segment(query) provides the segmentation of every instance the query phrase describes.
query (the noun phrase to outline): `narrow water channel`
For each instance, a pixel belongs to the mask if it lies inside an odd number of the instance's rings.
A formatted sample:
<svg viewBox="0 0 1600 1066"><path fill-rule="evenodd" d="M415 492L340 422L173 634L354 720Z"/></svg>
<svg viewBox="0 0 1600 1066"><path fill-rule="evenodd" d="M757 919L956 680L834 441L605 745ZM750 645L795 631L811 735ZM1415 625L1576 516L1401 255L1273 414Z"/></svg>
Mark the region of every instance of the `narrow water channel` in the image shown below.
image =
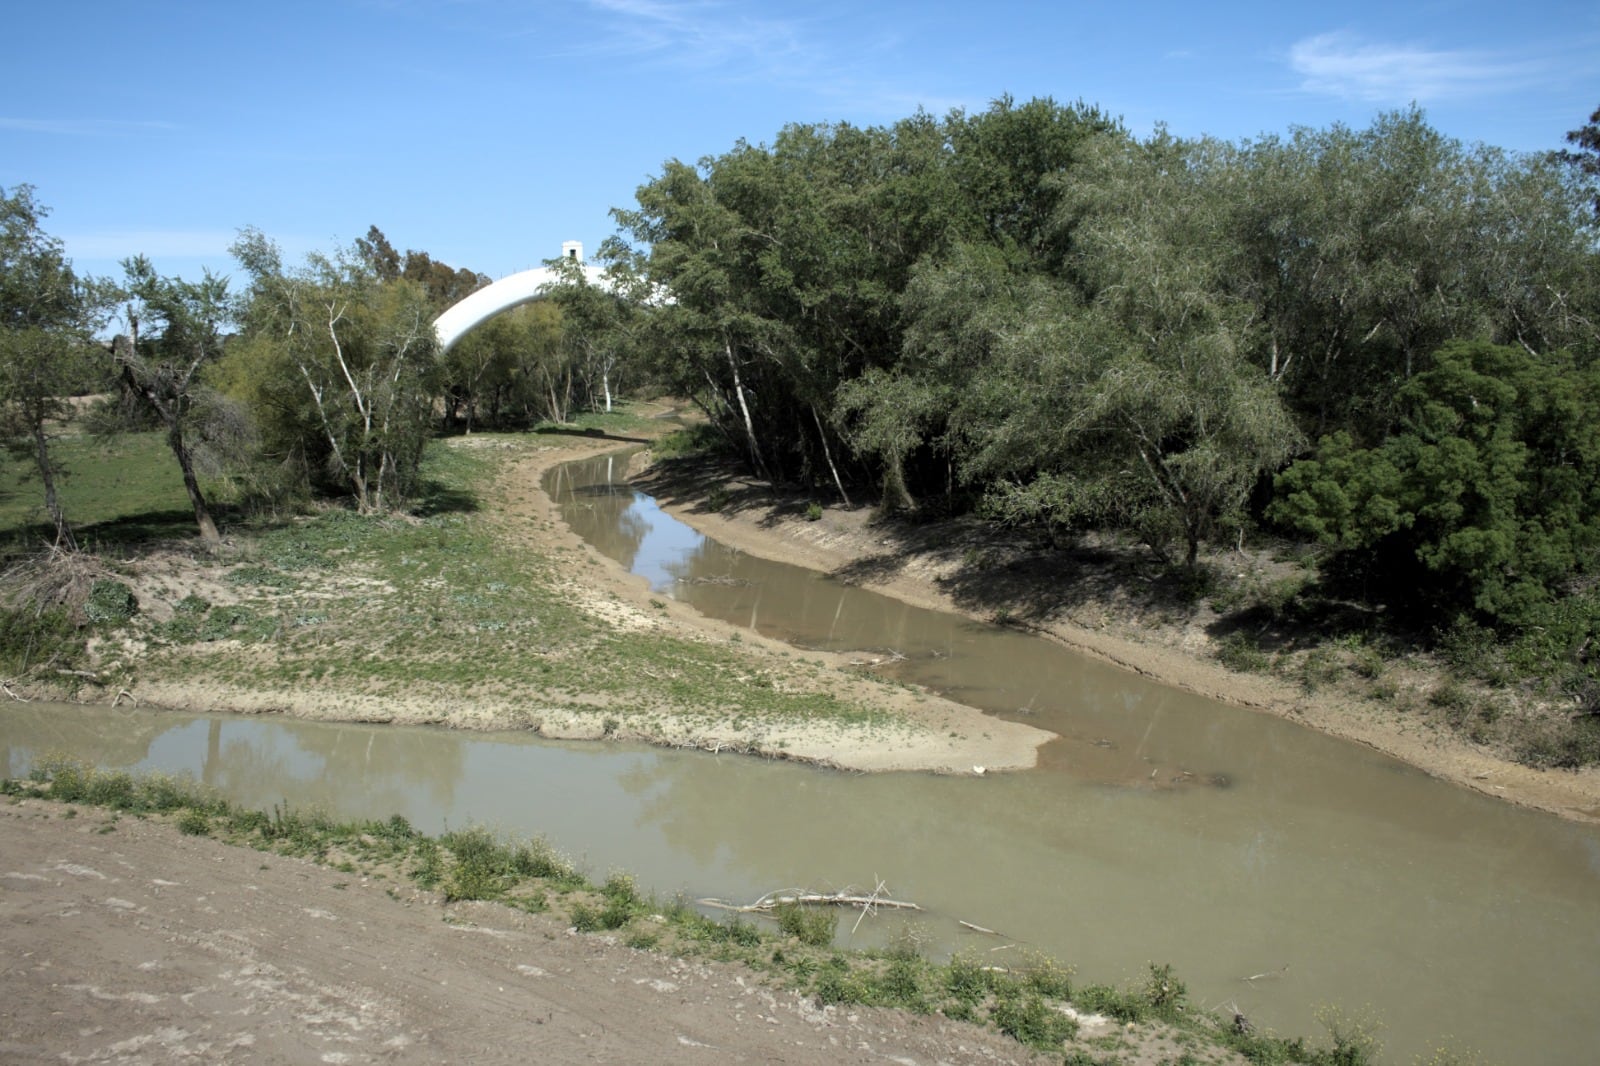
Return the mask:
<svg viewBox="0 0 1600 1066"><path fill-rule="evenodd" d="M1038 771L978 778L844 774L734 756L393 727L22 704L0 705L0 771L16 776L44 751L65 751L106 765L191 773L247 805L318 804L343 817L382 817L397 811L428 831L477 822L518 834L542 833L596 875L627 869L655 892L746 899L775 888L869 886L878 880L929 910L915 921L931 952L972 951L1000 965L1034 948L1075 966L1081 979L1117 983L1139 980L1146 961L1173 963L1201 1007L1235 1005L1262 1026L1314 1036L1318 1006L1378 1011L1388 1062L1405 1064L1443 1037L1503 1064L1594 1062L1600 1030L1600 831L1508 806L1442 783L1361 747L1145 682L1034 638L908 607L802 570L756 560L709 543L609 476L603 459L553 474L570 521L606 552L674 597L810 647L898 651L906 676L993 711L1016 714L1061 734ZM892 919L877 919L847 941L863 944L893 935ZM1007 933L1019 946L963 930L962 919Z"/></svg>
<svg viewBox="0 0 1600 1066"><path fill-rule="evenodd" d="M1586 1005L1600 989L1600 831L1513 808L1440 781L1363 747L1147 681L1027 634L909 605L801 568L753 557L704 538L620 480L624 464L606 456L553 470L545 483L576 531L663 594L800 647L888 655L895 675L996 715L1024 720L1057 733L1036 771L997 782L923 782L931 792L958 796L965 812L983 796L982 814L929 821L923 795L849 815L836 828L842 837L875 818L915 823L889 855L936 853L971 904L1006 885L985 915L1014 935L1036 937L1089 974L1118 976L1143 960L1173 961L1207 1006L1233 1001L1288 1030L1311 1031L1316 1005L1381 1006L1392 1053L1450 1034L1507 1062L1588 1061L1600 1055L1600 1020Z"/></svg>

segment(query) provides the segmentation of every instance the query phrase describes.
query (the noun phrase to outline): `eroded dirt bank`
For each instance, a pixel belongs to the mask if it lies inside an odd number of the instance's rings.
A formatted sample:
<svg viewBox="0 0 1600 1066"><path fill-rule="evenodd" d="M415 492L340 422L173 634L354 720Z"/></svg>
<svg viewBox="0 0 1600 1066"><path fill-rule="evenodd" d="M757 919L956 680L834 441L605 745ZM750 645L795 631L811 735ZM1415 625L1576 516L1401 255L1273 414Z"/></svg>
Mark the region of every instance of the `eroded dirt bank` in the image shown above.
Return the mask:
<svg viewBox="0 0 1600 1066"><path fill-rule="evenodd" d="M180 833L172 826L34 799L0 805L0 927L7 953L0 975L0 1062L446 1063L611 1062L644 1063L979 1063L1047 1061L1000 1034L939 1017L863 1008L819 1007L805 996L771 988L744 968L681 960L621 946L613 937L576 935L554 919L486 903L445 904L433 893Z"/></svg>
<svg viewBox="0 0 1600 1066"><path fill-rule="evenodd" d="M1054 596L1041 586L1064 575L1036 572L1036 555L977 523L934 524L919 530L878 524L869 508L809 510L804 499L778 496L719 467L664 464L642 467L637 483L668 511L713 539L754 555L813 568L912 604L984 620L1005 617L1065 646L1149 678L1223 702L1279 716L1392 755L1435 776L1510 802L1586 822L1600 821L1600 768L1579 771L1539 770L1509 761L1381 702L1330 689L1312 693L1287 678L1231 671L1216 660L1217 642L1200 619L1128 603L1113 584L1093 575L1066 574L1072 592ZM718 509L706 506L712 486L721 489ZM1415 678L1410 682L1420 690L1435 679Z"/></svg>

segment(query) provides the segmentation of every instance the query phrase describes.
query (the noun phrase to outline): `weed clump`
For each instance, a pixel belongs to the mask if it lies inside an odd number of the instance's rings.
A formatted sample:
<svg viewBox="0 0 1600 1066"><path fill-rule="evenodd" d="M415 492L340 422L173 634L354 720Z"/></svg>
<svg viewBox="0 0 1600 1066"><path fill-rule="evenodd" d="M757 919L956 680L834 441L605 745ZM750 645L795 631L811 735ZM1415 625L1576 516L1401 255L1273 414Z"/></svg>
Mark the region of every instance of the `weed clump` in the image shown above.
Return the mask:
<svg viewBox="0 0 1600 1066"><path fill-rule="evenodd" d="M125 624L138 613L138 602L129 586L115 579L105 578L93 582L83 608L85 616L91 624L115 626Z"/></svg>
<svg viewBox="0 0 1600 1066"><path fill-rule="evenodd" d="M823 947L832 944L837 928L837 914L831 911L794 902L779 903L774 909L774 916L782 935L797 939L803 944L816 947Z"/></svg>
<svg viewBox="0 0 1600 1066"><path fill-rule="evenodd" d="M1218 648L1216 653L1217 659L1230 669L1239 672L1263 673L1271 667L1271 660L1250 637L1240 631L1227 637Z"/></svg>

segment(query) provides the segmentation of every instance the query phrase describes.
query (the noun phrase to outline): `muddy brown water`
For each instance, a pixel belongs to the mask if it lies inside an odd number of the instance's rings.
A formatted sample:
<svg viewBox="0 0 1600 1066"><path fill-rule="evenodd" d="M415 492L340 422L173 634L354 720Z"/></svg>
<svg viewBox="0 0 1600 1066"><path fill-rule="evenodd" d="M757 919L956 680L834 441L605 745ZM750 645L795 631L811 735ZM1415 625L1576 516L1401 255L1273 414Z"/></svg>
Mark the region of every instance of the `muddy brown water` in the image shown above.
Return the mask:
<svg viewBox="0 0 1600 1066"><path fill-rule="evenodd" d="M0 707L0 770L18 775L44 750L67 751L106 765L190 772L247 805L318 804L346 818L402 814L429 831L479 822L515 834L543 834L595 875L627 869L654 891L745 900L780 887L872 887L877 881L928 910L910 921L931 954L968 950L1000 966L1040 950L1076 967L1081 981L1136 983L1148 961L1172 963L1201 1007L1233 1006L1278 1032L1320 1035L1319 1008L1379 1017L1387 1062L1404 1063L1441 1042L1504 1063L1591 1063L1600 1041L1600 830L1521 810L1446 784L1362 747L1147 682L1026 635L924 610L711 544L608 475L605 459L570 465L551 476L571 522L598 547L669 595L807 647L901 656L899 676L1060 733L1037 771L977 778L845 774L735 756L406 728L18 704ZM904 929L895 918L868 920L852 935L846 918L841 941L879 944ZM1011 940L970 933L961 920L1001 931Z"/></svg>

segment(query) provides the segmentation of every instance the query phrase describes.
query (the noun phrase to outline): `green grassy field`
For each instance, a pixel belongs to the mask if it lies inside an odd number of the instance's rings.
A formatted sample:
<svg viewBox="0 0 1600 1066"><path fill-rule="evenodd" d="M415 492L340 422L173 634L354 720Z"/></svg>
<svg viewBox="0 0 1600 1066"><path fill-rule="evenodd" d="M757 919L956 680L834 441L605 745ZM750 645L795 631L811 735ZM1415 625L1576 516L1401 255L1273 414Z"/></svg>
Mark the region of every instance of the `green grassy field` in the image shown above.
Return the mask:
<svg viewBox="0 0 1600 1066"><path fill-rule="evenodd" d="M542 433L434 441L426 452L420 496L407 514L363 515L333 503L296 516L224 515L225 550L213 560L193 552L193 522L175 464L158 434L139 434L103 444L83 438L62 441L61 459L70 472L63 499L86 547L100 550L100 592L116 601L112 580L137 590L143 609L132 617L108 617L96 628L132 639L118 651L114 641L93 668L113 691L143 682L220 684L241 690L282 692L314 684L325 701L477 701L521 708L503 726L530 725L553 713L596 717L606 733L657 736L669 717L677 730L725 726L755 736L768 725L826 722L888 735L906 726L873 705L835 697L821 668L784 655L756 654L743 642L697 639L649 622L622 627L578 604L573 587L598 587L600 562L483 510L483 494L504 463L541 445ZM34 549L49 530L15 459L0 471L6 491L0 529L14 551ZM581 429L625 437L643 424L634 414L589 415ZM240 646L270 649L270 654L236 654Z"/></svg>
<svg viewBox="0 0 1600 1066"><path fill-rule="evenodd" d="M86 547L92 548L97 541L118 543L185 534L193 529L194 518L175 459L160 432L143 432L102 440L84 435L63 436L53 444L53 454L64 471L57 484L63 509ZM44 509L42 488L31 457L0 451L0 547L15 550L53 539L53 528Z"/></svg>

